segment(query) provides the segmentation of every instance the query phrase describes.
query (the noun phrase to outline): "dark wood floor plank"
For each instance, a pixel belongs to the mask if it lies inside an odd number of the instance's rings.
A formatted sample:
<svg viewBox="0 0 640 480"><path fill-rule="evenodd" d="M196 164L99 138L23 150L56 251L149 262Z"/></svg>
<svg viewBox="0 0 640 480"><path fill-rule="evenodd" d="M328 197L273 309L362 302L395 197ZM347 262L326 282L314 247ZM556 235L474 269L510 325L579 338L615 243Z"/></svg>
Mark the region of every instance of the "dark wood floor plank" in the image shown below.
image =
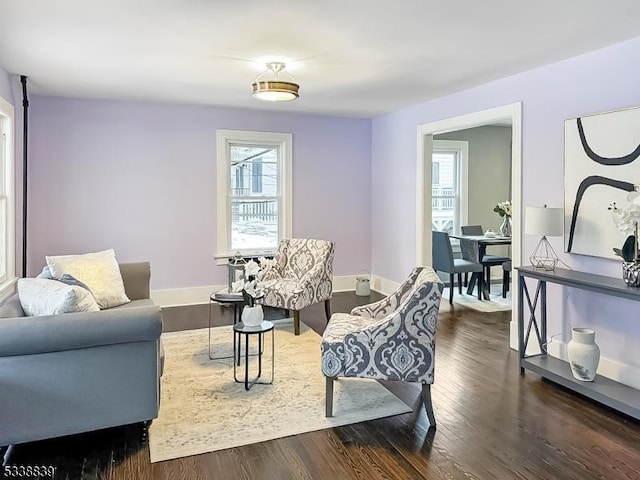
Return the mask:
<svg viewBox="0 0 640 480"><path fill-rule="evenodd" d="M519 376L517 353L508 348L510 312L482 313L443 302L438 325L436 344L435 382L432 392L437 428L430 428L423 408L419 402L419 385L394 382L380 382L415 410L411 413L299 435L217 452L150 464L148 446L141 438L139 426L135 425L75 436L16 446L10 459L13 464L54 464L58 466L57 478L127 480L234 479L355 479L492 479L640 479L640 423L529 373ZM209 305L164 309L165 331L207 327ZM382 298L374 292L371 297L358 297L351 293L337 293L332 300L332 312L348 312L354 306ZM318 304L302 311L302 321L321 334L326 324L323 305ZM213 325L232 323L232 308L212 305ZM269 315L282 315L282 311L268 311Z"/></svg>

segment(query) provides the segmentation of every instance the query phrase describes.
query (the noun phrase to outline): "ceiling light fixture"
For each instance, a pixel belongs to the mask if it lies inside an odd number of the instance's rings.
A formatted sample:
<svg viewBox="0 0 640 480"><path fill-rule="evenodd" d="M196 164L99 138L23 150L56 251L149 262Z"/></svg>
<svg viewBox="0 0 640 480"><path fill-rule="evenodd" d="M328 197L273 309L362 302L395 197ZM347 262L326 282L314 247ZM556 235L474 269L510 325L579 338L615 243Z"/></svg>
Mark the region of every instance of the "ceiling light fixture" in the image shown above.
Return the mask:
<svg viewBox="0 0 640 480"><path fill-rule="evenodd" d="M253 89L253 97L262 100L274 102L296 100L299 96L299 87L292 75L285 71L286 64L282 62L270 62L266 64L267 69L257 77L255 81L252 85ZM283 71L292 81L284 81L279 79L278 76ZM272 78L266 79L268 75Z"/></svg>

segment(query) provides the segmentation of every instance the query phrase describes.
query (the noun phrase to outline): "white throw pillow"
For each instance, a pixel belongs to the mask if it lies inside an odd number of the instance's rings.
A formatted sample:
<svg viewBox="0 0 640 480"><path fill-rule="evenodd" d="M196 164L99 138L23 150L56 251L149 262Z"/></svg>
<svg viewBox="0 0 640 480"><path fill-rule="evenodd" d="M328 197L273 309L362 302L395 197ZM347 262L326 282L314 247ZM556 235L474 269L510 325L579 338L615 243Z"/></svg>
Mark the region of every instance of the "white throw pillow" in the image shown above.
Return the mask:
<svg viewBox="0 0 640 480"><path fill-rule="evenodd" d="M50 315L90 311L99 311L100 307L91 293L87 289L77 286L67 285L55 280L39 278L20 278L17 284L18 296L22 307L26 315L30 316L45 315Z"/></svg>
<svg viewBox="0 0 640 480"><path fill-rule="evenodd" d="M124 285L113 248L101 252L78 255L56 256L47 256L46 261L52 276L56 279L62 279L63 275L68 274L86 285L89 289L102 309L114 307L130 302L125 292Z"/></svg>

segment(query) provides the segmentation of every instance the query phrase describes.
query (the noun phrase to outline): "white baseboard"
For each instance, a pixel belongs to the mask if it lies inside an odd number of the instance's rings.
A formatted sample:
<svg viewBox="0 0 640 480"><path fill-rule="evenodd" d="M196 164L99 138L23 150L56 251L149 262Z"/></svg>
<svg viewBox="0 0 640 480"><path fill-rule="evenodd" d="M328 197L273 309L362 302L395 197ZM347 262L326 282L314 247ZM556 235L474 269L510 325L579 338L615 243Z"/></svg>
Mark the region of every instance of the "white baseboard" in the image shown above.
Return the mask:
<svg viewBox="0 0 640 480"><path fill-rule="evenodd" d="M190 305L201 304L205 304L209 302L210 295L214 292L223 289L227 285L211 285L205 286L172 289L152 290L151 295L152 300L158 305L162 307L169 307Z"/></svg>
<svg viewBox="0 0 640 480"><path fill-rule="evenodd" d="M400 283L386 279L386 278L375 275L373 275L371 281L371 289L377 292L386 296L396 291L399 287Z"/></svg>
<svg viewBox="0 0 640 480"><path fill-rule="evenodd" d="M208 303L211 293L223 289L227 285L210 285L185 288L167 289L155 290L151 291L151 297L158 306L165 307L169 307L202 304ZM356 275L348 275L346 276L337 276L333 278L333 292L355 291L356 282Z"/></svg>

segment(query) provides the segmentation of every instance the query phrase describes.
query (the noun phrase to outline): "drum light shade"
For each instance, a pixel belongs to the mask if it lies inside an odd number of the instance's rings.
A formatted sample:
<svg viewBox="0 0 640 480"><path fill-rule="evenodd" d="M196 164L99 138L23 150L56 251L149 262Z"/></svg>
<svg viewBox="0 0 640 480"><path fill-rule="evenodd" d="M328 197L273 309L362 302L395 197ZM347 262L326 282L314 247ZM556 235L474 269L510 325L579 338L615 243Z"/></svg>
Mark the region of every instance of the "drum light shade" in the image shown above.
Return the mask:
<svg viewBox="0 0 640 480"><path fill-rule="evenodd" d="M293 77L284 70L286 65L281 62L271 62L266 64L267 70L258 76L252 85L253 91L253 97L262 100L274 102L296 100L299 96L299 86ZM278 75L283 72L290 77L292 81L284 81L278 78ZM265 76L271 76L271 79L266 79Z"/></svg>
<svg viewBox="0 0 640 480"><path fill-rule="evenodd" d="M527 207L525 214L525 233L534 235L551 236L562 236L564 232L564 208L550 208L546 207Z"/></svg>

